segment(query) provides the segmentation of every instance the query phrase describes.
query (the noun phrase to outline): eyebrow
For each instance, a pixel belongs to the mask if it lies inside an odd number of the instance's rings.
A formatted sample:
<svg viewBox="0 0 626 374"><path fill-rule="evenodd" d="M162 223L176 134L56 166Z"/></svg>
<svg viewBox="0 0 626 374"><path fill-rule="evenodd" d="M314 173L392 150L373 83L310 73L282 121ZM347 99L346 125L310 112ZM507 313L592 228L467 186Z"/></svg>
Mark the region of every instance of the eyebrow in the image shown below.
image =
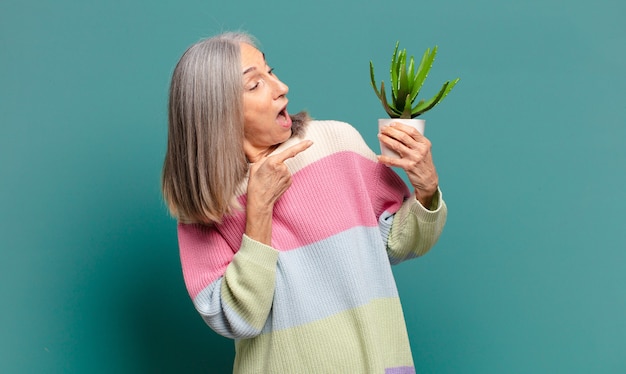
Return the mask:
<svg viewBox="0 0 626 374"><path fill-rule="evenodd" d="M252 66L253 67L250 67L245 70L244 69L243 75L244 75L252 71L256 70L256 67ZM266 61L265 57L265 53L263 52L261 52L263 56L263 60Z"/></svg>
<svg viewBox="0 0 626 374"><path fill-rule="evenodd" d="M247 69L243 72L243 76L244 75L252 71L256 70L256 67L251 67Z"/></svg>

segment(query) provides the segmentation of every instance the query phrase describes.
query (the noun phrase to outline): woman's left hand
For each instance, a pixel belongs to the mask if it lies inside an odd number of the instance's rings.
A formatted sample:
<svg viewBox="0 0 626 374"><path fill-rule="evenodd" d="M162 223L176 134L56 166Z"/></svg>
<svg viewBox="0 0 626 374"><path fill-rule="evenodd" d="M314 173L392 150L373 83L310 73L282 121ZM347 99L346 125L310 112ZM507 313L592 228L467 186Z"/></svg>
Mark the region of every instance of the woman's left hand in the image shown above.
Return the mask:
<svg viewBox="0 0 626 374"><path fill-rule="evenodd" d="M438 187L438 176L432 159L431 146L431 142L414 128L394 121L392 124L383 128L378 136L381 142L400 155L399 159L389 157L382 155L378 156L379 161L388 166L400 167L405 170L410 182L414 188L416 197L424 207L429 208L432 202L433 197L437 191Z"/></svg>

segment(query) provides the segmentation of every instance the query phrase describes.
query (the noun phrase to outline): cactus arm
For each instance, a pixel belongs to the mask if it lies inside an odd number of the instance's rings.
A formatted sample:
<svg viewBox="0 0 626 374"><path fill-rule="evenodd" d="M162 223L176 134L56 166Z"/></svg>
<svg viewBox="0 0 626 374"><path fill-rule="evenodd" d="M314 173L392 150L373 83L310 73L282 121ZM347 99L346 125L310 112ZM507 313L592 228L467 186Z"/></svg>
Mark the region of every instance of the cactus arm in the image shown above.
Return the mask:
<svg viewBox="0 0 626 374"><path fill-rule="evenodd" d="M398 51L399 45L399 41L397 41L394 50L390 67L391 83L391 89L392 101L395 101L397 97L398 77L398 72L399 74L398 68L399 60Z"/></svg>
<svg viewBox="0 0 626 374"><path fill-rule="evenodd" d="M370 72L371 84L378 98L380 99L381 96L376 84L375 80L373 63L374 62L370 61Z"/></svg>
<svg viewBox="0 0 626 374"><path fill-rule="evenodd" d="M406 103L402 112L399 118L405 119L409 119L414 118L412 115L412 109L410 101L409 103L410 97L410 92L406 97Z"/></svg>
<svg viewBox="0 0 626 374"><path fill-rule="evenodd" d="M385 91L384 86L384 82L381 82L381 88L379 92L375 80L373 63L370 60L370 72L371 84L377 96L381 102L384 108L387 113L391 118L395 118L399 116L398 112L393 105L393 103L390 105L387 100Z"/></svg>
<svg viewBox="0 0 626 374"><path fill-rule="evenodd" d="M418 64L417 73L419 74L424 67L427 66L427 61L430 57L431 53L431 51L429 47L424 53L421 60L419 66Z"/></svg>
<svg viewBox="0 0 626 374"><path fill-rule="evenodd" d="M396 108L393 103L389 104L387 101L384 85L383 81L381 84L381 93L380 100L383 106L383 107L387 113L391 118L398 118L401 114Z"/></svg>
<svg viewBox="0 0 626 374"><path fill-rule="evenodd" d="M435 107L439 103L440 103L447 94L449 92L450 82L445 82L442 87L440 91L428 101L424 101L422 100L421 104L414 108L412 112L412 116L418 116L423 113L430 110Z"/></svg>
<svg viewBox="0 0 626 374"><path fill-rule="evenodd" d="M451 82L447 82L443 84L443 85L440 91L434 96L429 100L422 103L422 105L415 108L412 113L415 113L416 116L427 111L431 109L435 106L442 100L447 89L450 83Z"/></svg>
<svg viewBox="0 0 626 374"><path fill-rule="evenodd" d="M414 68L415 70L414 62L414 58L412 55L409 60L409 65L407 71L407 78L409 82L414 82L415 78L415 73Z"/></svg>
<svg viewBox="0 0 626 374"><path fill-rule="evenodd" d="M428 101L421 100L419 104L412 110L412 118L416 117L429 110L433 108L443 97L443 93L449 84L449 82L446 82L440 91Z"/></svg>
<svg viewBox="0 0 626 374"><path fill-rule="evenodd" d="M427 101L422 100L412 111L411 114L412 118L416 117L425 112L433 108L444 99L456 84L459 80L459 78L452 81L448 81L444 83L440 91L433 97Z"/></svg>
<svg viewBox="0 0 626 374"><path fill-rule="evenodd" d="M419 66L418 71L415 78L413 88L411 92L411 99L414 100L417 96L426 79L435 59L437 52L437 46L435 46L431 52L430 48L426 50L423 56Z"/></svg>
<svg viewBox="0 0 626 374"><path fill-rule="evenodd" d="M410 89L410 85L407 74L406 57L406 50L403 50L400 55L399 76L399 82L397 94L397 98L396 107L399 111L403 111L405 107L411 107L411 102L406 99L410 97L411 90Z"/></svg>

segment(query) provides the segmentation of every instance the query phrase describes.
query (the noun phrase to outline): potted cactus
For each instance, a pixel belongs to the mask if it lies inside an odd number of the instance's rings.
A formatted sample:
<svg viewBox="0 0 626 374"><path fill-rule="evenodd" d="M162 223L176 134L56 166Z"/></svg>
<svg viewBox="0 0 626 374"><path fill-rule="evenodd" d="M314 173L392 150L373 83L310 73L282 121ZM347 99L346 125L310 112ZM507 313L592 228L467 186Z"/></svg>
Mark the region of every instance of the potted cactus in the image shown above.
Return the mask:
<svg viewBox="0 0 626 374"><path fill-rule="evenodd" d="M438 93L429 100L422 99L415 103L421 88L433 64L437 51L437 45L432 50L428 48L425 52L420 63L416 68L413 56L407 60L407 53L405 49L399 51L399 42L397 42L392 56L390 71L391 77L391 100L388 102L384 82L381 82L380 90L377 88L372 60L370 63L370 69L371 85L390 118L379 119L379 129L393 122L401 122L416 127L420 133L424 133L425 120L415 118L432 109L443 100L458 82L459 78L445 82ZM396 153L388 149L381 143L381 153L393 157L399 157Z"/></svg>

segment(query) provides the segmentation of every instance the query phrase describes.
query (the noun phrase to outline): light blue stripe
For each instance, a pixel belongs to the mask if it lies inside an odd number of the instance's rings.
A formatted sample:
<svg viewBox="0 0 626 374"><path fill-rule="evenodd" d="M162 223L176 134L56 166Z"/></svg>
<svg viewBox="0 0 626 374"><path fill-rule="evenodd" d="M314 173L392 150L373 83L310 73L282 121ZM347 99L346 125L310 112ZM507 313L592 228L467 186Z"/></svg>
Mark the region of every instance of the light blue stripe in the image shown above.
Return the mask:
<svg viewBox="0 0 626 374"><path fill-rule="evenodd" d="M221 292L221 288L223 277L221 277L212 283L198 294L194 300L194 305L206 323L215 331L219 334L232 339L245 338L250 338L256 336L260 333L259 329L255 328L248 323L237 313L222 301Z"/></svg>
<svg viewBox="0 0 626 374"><path fill-rule="evenodd" d="M335 314L367 304L375 299L397 297L397 290L381 234L383 227L356 227L319 242L294 250L280 253L278 260L275 297L271 316L264 328L264 332L289 328L316 321Z"/></svg>
<svg viewBox="0 0 626 374"><path fill-rule="evenodd" d="M396 297L397 291L394 279L389 266L385 245L393 220L393 215L385 213L380 218L378 227L357 227L317 243L294 250L280 253L277 268L276 289L272 311L265 325L263 332L288 328L315 321L349 309L363 305L377 298ZM249 324L231 308L222 302L221 287L223 278L221 277L200 292L194 300L195 307L207 324L218 333L226 337L236 339L253 337L262 332Z"/></svg>

